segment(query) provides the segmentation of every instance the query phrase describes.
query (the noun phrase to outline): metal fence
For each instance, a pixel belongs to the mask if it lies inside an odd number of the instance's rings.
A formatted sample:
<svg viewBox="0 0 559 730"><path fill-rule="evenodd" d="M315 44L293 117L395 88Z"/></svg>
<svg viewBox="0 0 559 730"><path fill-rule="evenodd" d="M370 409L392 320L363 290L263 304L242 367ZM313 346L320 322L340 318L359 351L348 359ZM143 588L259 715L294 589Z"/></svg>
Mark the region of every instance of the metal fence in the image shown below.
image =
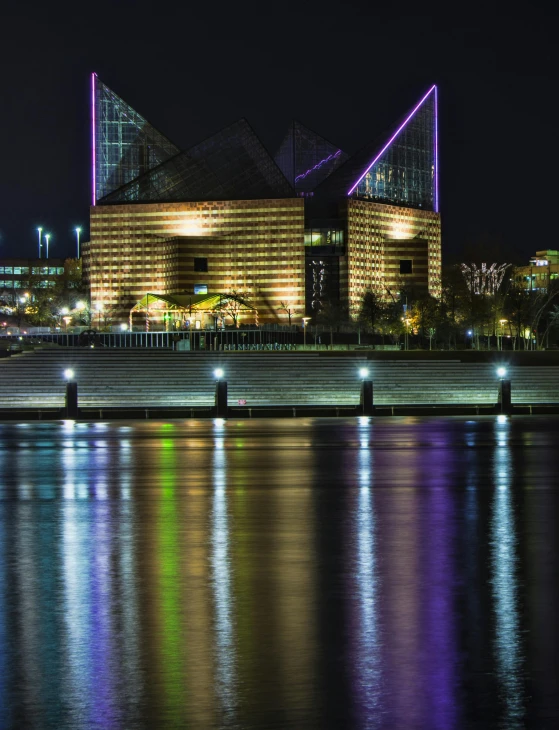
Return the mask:
<svg viewBox="0 0 559 730"><path fill-rule="evenodd" d="M203 351L208 350L250 350L269 349L276 350L293 349L297 343L303 341L303 335L297 327L292 328L272 325L251 329L196 330L173 332L160 331L104 332L89 331L78 333L0 334L0 340L9 343L11 349L16 349L20 346L48 343L69 346L124 348L156 348Z"/></svg>

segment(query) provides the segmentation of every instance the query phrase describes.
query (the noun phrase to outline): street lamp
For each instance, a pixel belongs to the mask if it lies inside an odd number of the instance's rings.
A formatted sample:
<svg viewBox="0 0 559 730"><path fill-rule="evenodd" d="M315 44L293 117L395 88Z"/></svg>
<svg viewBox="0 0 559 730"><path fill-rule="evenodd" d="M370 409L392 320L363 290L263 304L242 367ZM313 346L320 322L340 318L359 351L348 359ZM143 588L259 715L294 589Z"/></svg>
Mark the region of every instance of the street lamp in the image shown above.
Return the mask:
<svg viewBox="0 0 559 730"><path fill-rule="evenodd" d="M39 260L41 257L42 237L42 227L38 227L37 229L38 233L38 246Z"/></svg>
<svg viewBox="0 0 559 730"><path fill-rule="evenodd" d="M80 256L80 239L81 227L77 227L75 228L77 247L77 257L79 260Z"/></svg>
<svg viewBox="0 0 559 730"><path fill-rule="evenodd" d="M503 335L504 327L505 323L509 320L505 319L500 319L499 321L501 328L501 335L500 333L501 339L500 348L497 348L501 350L503 349L503 345L502 340L503 342Z"/></svg>
<svg viewBox="0 0 559 730"><path fill-rule="evenodd" d="M366 368L360 368L359 373L360 377L364 380L369 374L369 370Z"/></svg>
<svg viewBox="0 0 559 730"><path fill-rule="evenodd" d="M306 349L306 334L307 326L308 320L309 322L311 318L309 317L303 317L302 319L303 323L304 337L304 346Z"/></svg>
<svg viewBox="0 0 559 730"><path fill-rule="evenodd" d="M96 307L95 307L98 313L98 328L100 331L101 327L101 322L102 304L97 302Z"/></svg>
<svg viewBox="0 0 559 730"><path fill-rule="evenodd" d="M224 372L223 369L219 368L216 368L214 371L214 375L216 379L216 380L220 380L223 376Z"/></svg>
<svg viewBox="0 0 559 730"><path fill-rule="evenodd" d="M46 259L50 258L49 257L49 240L51 236L50 234L45 234L46 248Z"/></svg>

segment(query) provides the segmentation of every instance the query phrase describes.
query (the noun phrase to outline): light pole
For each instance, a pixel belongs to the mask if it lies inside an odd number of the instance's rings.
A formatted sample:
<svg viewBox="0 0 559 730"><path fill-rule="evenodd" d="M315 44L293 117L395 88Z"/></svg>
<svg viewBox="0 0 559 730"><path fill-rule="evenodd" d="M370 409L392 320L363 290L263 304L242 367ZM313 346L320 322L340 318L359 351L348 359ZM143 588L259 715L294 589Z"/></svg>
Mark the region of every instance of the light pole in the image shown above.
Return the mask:
<svg viewBox="0 0 559 730"><path fill-rule="evenodd" d="M77 257L79 260L80 256L80 239L81 227L77 227L75 228L77 247Z"/></svg>
<svg viewBox="0 0 559 730"><path fill-rule="evenodd" d="M46 248L46 259L50 258L49 257L49 244L50 234L45 234Z"/></svg>
<svg viewBox="0 0 559 730"><path fill-rule="evenodd" d="M98 313L98 326L99 332L101 329L101 321L102 305L101 303L97 303L96 305L96 309Z"/></svg>
<svg viewBox="0 0 559 730"><path fill-rule="evenodd" d="M311 318L309 317L303 317L302 319L303 323L304 337L304 348L306 348L306 334L307 326L308 320L309 322Z"/></svg>
<svg viewBox="0 0 559 730"><path fill-rule="evenodd" d="M42 237L42 227L38 227L37 229L38 233L38 246L39 260L41 257Z"/></svg>

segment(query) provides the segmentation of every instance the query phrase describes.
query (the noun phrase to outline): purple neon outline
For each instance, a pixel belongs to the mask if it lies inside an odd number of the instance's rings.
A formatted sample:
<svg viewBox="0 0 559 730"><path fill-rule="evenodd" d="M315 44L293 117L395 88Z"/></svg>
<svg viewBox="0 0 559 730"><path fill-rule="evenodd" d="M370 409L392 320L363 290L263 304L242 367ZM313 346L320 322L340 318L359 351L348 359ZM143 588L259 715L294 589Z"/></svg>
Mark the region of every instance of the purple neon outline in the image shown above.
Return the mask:
<svg viewBox="0 0 559 730"><path fill-rule="evenodd" d="M92 72L91 77L91 114L92 136L92 205L96 206L96 144L95 135L96 131L95 126L96 126L95 109L95 82L96 76L95 72Z"/></svg>
<svg viewBox="0 0 559 730"><path fill-rule="evenodd" d="M438 89L435 84L435 212L439 213L439 171L438 148Z"/></svg>
<svg viewBox="0 0 559 730"><path fill-rule="evenodd" d="M373 166L388 148L403 129L412 118L429 96L436 87L435 83L425 95L390 139L369 165L369 166L362 174L357 181L352 187L346 195L350 196L361 181Z"/></svg>
<svg viewBox="0 0 559 730"><path fill-rule="evenodd" d="M342 149L338 149L335 153L333 153L326 158L320 161L313 167L309 169L305 172L295 178L294 183L301 179L303 179L315 170L319 169L322 165L331 160L338 157L342 153Z"/></svg>

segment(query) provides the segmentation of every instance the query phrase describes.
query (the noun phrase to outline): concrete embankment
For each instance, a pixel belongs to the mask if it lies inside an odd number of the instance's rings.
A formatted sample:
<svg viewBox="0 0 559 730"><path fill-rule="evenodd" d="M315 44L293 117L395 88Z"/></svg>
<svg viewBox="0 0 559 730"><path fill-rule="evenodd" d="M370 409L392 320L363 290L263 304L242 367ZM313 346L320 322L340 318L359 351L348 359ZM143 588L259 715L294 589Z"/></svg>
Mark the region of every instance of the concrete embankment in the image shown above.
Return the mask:
<svg viewBox="0 0 559 730"><path fill-rule="evenodd" d="M215 383L214 368L222 368L228 385L228 403L232 413L239 415L350 415L358 412L360 392L360 368L367 368L374 385L374 403L378 414L423 413L441 409L448 413L490 412L498 398L497 366L505 366L512 385L512 403L517 412L559 412L559 352L380 352L369 350L345 352L176 352L160 349L61 348L53 347L27 352L0 361L0 418L29 417L60 417L65 397L64 369L72 368L78 385L80 415L84 417L130 417L211 416L214 403Z"/></svg>

